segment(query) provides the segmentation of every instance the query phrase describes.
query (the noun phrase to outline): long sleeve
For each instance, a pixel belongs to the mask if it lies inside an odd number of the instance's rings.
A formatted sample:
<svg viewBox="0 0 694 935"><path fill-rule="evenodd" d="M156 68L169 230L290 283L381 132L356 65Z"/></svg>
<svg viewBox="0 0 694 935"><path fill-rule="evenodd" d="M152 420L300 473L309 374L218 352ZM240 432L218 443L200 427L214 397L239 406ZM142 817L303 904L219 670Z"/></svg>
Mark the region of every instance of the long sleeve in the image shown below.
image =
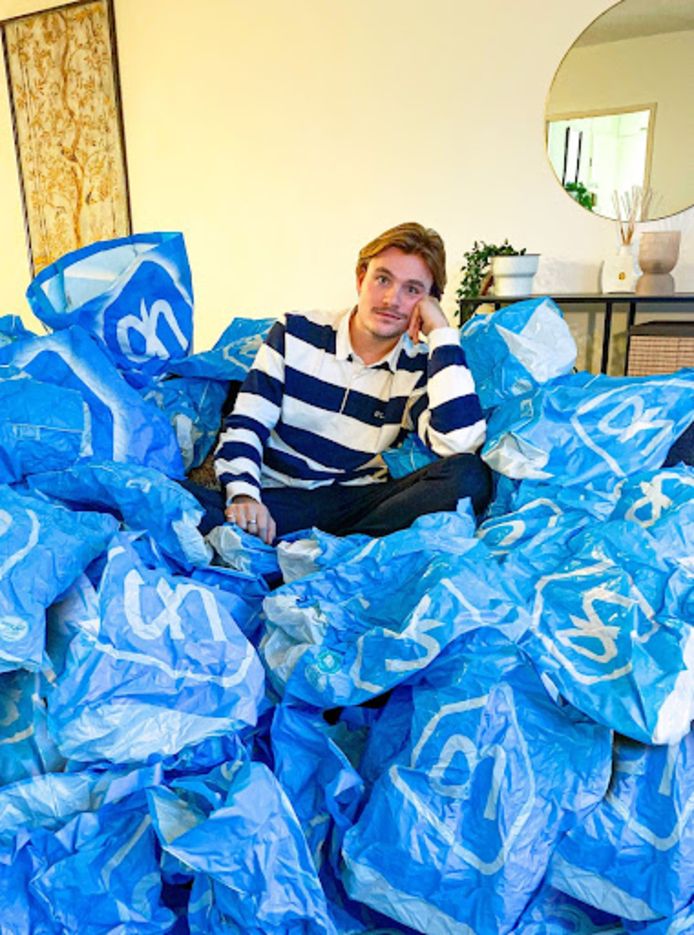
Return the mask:
<svg viewBox="0 0 694 935"><path fill-rule="evenodd" d="M259 350L254 362L238 394L233 411L227 419L215 455L215 471L228 500L238 495L246 495L261 500L261 483L260 478L264 447L279 418L284 390L285 362L285 323L276 321Z"/></svg>
<svg viewBox="0 0 694 935"><path fill-rule="evenodd" d="M473 452L481 446L485 439L486 425L471 373L467 366L457 329L450 327L436 328L428 337L429 352L426 373L411 399L406 413L405 426L410 430L414 429L422 440L437 454L441 456Z"/></svg>

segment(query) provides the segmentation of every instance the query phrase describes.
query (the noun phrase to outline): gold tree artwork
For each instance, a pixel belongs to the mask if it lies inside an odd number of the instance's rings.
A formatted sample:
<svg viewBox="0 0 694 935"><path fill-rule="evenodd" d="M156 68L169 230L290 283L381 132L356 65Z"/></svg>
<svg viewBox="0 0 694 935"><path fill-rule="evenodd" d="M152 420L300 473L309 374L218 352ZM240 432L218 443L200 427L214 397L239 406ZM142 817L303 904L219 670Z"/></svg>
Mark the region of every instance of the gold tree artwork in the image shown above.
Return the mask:
<svg viewBox="0 0 694 935"><path fill-rule="evenodd" d="M131 231L119 101L117 91L108 0L94 0L24 17L4 24L5 44L32 268L34 274L65 253L95 241L126 235Z"/></svg>

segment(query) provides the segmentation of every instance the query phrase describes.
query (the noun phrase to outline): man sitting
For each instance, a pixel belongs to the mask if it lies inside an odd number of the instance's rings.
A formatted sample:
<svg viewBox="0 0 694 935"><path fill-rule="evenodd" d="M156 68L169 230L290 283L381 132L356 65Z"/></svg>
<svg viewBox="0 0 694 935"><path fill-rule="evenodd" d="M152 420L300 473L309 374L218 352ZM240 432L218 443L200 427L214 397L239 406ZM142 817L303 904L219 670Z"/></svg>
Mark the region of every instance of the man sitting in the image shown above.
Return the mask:
<svg viewBox="0 0 694 935"><path fill-rule="evenodd" d="M292 531L313 526L334 534L363 533L378 536L409 526L421 514L454 509L459 498L469 496L478 514L486 506L490 493L489 471L475 453L485 438L485 421L455 328L450 327L439 303L446 281L444 244L435 231L407 222L383 233L360 251L357 266L357 306L339 313L292 313L273 326L239 392L232 414L228 417L215 454L215 469L226 499L225 518L267 543ZM399 480L390 479L381 453L401 441L408 431L414 431L441 459ZM219 502L216 523L224 519ZM208 512L207 526L216 521ZM419 343L420 331L428 343Z"/></svg>

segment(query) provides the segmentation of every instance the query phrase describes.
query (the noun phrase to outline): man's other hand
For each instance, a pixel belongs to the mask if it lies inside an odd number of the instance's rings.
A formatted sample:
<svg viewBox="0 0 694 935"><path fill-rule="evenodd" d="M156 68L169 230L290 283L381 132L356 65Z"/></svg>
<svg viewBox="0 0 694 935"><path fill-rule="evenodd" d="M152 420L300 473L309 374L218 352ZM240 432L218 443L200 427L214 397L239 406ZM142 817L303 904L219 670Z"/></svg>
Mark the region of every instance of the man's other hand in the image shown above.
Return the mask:
<svg viewBox="0 0 694 935"><path fill-rule="evenodd" d="M248 496L238 496L226 507L225 514L227 520L250 534L255 535L267 544L272 544L276 535L276 525L267 507L262 503Z"/></svg>
<svg viewBox="0 0 694 935"><path fill-rule="evenodd" d="M430 295L423 296L413 310L408 329L408 333L412 341L418 342L420 332L426 336L436 328L448 327L449 323L438 301Z"/></svg>

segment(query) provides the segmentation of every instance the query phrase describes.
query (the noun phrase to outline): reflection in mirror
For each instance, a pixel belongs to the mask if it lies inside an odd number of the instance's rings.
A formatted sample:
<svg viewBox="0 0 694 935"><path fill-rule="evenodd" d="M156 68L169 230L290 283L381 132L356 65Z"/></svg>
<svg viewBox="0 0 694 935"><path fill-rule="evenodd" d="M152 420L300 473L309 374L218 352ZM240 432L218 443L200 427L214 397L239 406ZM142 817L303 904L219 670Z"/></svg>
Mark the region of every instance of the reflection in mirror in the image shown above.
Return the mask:
<svg viewBox="0 0 694 935"><path fill-rule="evenodd" d="M552 168L563 187L584 207L605 217L615 218L614 193L629 192L633 186L654 190L646 218L657 218L679 212L694 204L694 109L691 105L691 89L694 85L694 0L623 0L601 15L582 33L562 61L549 92L546 110L547 151Z"/></svg>

